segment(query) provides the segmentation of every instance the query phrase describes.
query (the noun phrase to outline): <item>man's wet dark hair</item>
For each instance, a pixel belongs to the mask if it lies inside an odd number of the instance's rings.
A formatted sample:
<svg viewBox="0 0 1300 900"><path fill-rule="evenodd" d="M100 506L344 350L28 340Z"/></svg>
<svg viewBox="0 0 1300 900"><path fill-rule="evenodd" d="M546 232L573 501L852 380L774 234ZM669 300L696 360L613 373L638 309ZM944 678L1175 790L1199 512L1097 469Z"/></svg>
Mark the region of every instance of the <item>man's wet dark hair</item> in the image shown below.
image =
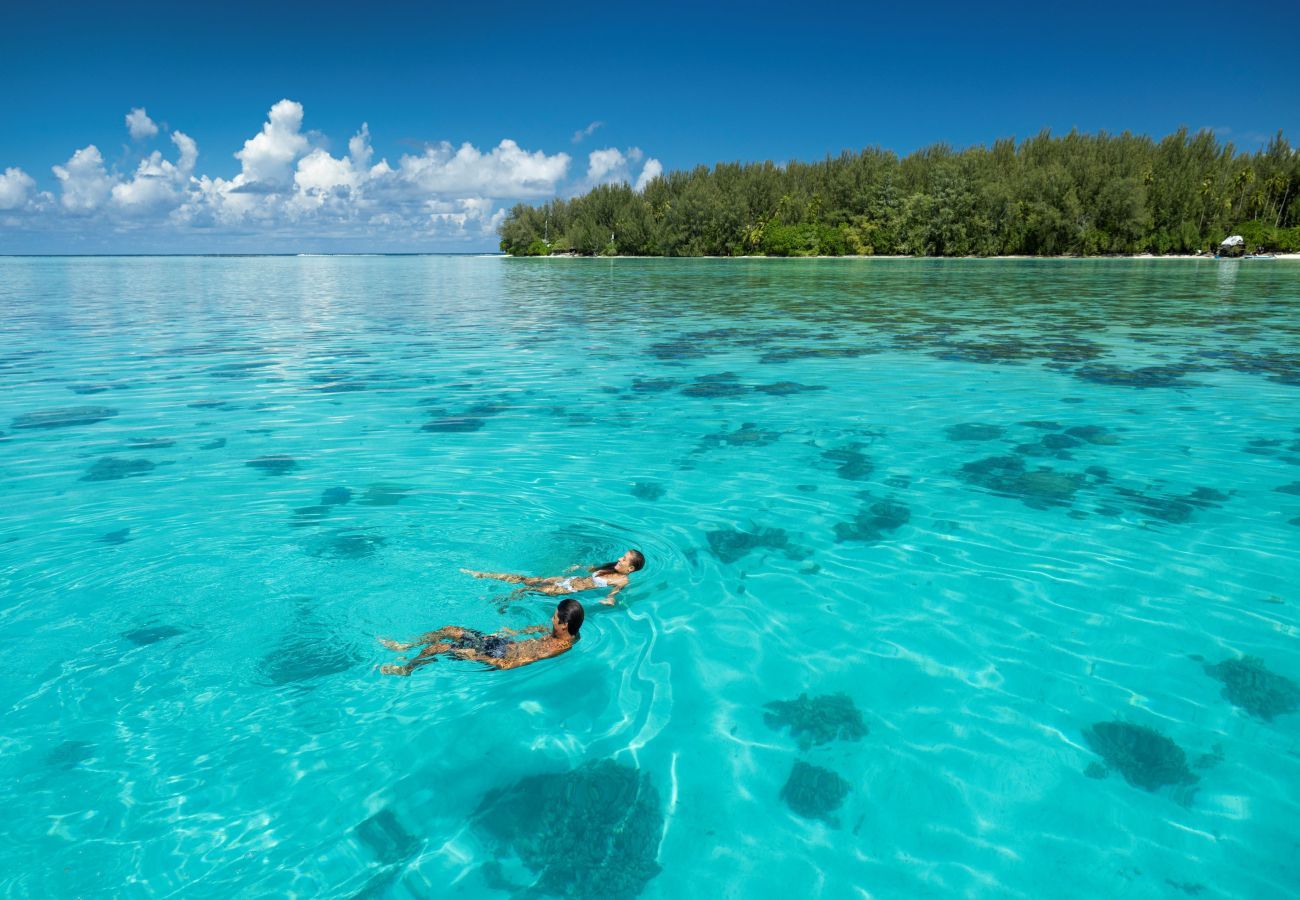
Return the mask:
<svg viewBox="0 0 1300 900"><path fill-rule="evenodd" d="M572 598L566 598L557 605L556 612L560 623L566 626L569 636L577 638L585 617L585 612L580 602Z"/></svg>

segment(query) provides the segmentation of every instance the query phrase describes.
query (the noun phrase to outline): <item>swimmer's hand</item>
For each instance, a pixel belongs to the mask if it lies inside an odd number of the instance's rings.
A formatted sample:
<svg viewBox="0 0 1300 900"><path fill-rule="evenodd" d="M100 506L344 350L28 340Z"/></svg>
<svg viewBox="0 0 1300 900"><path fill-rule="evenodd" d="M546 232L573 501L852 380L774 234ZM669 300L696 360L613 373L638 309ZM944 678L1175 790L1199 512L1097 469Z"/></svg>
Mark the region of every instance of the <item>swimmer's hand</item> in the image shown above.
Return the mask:
<svg viewBox="0 0 1300 900"><path fill-rule="evenodd" d="M481 578L485 576L485 573L467 568L459 568L460 572L471 576L475 578Z"/></svg>
<svg viewBox="0 0 1300 900"><path fill-rule="evenodd" d="M566 569L565 572L571 572L578 571L584 567L579 564L574 564Z"/></svg>

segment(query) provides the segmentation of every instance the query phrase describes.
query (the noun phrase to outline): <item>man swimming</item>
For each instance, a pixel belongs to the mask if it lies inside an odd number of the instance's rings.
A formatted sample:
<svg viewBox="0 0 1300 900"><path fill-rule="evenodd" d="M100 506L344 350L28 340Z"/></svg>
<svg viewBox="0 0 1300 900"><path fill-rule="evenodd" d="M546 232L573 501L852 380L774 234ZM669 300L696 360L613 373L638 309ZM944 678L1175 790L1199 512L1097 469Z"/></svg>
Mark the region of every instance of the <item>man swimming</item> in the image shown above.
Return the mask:
<svg viewBox="0 0 1300 900"><path fill-rule="evenodd" d="M494 579L523 586L514 594L533 592L551 596L610 588L609 595L600 601L604 605L614 605L619 592L629 584L629 575L645 566L645 556L638 550L630 549L617 560L588 568L589 576L567 576L537 577L506 573L495 573L464 569L460 570L476 578ZM570 571L581 567L573 566Z"/></svg>
<svg viewBox="0 0 1300 900"><path fill-rule="evenodd" d="M424 635L414 642L402 643L383 638L378 639L382 645L396 652L405 652L419 646L425 647L415 658L404 664L388 664L379 668L382 674L408 676L417 668L434 662L440 654L449 654L461 659L483 662L499 669L510 669L559 655L569 650L578 639L585 613L581 604L576 599L566 598L558 604L552 618L549 633L541 637L516 637L522 635L544 634L548 629L543 624L518 630L508 628L491 634L457 626L447 626Z"/></svg>

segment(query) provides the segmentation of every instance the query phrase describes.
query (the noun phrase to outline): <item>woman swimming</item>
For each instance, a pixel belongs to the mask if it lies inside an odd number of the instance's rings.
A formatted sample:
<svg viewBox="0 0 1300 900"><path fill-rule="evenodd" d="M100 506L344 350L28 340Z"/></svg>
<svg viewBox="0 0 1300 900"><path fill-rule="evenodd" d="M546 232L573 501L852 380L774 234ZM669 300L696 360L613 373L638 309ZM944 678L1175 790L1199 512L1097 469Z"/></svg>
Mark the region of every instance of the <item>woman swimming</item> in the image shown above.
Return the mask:
<svg viewBox="0 0 1300 900"><path fill-rule="evenodd" d="M589 575L538 577L506 573L495 573L464 569L460 570L476 578L485 578L523 585L514 595L530 592L539 593L551 596L610 588L610 594L599 602L605 605L614 605L618 593L628 585L630 574L643 568L646 559L639 550L631 549L616 561L588 568ZM581 568L574 565L569 571Z"/></svg>
<svg viewBox="0 0 1300 900"><path fill-rule="evenodd" d="M425 635L413 642L402 643L383 638L378 639L382 645L396 652L405 652L420 646L425 647L415 658L402 665L390 664L381 667L380 672L388 675L409 676L415 669L435 661L438 655L449 654L461 659L479 661L500 669L510 669L559 655L569 650L578 639L585 613L581 604L575 599L567 598L558 604L553 614L548 634L541 637L519 637L523 635L538 635L548 632L547 626L537 625L518 630L507 629L491 634L457 626L447 626Z"/></svg>

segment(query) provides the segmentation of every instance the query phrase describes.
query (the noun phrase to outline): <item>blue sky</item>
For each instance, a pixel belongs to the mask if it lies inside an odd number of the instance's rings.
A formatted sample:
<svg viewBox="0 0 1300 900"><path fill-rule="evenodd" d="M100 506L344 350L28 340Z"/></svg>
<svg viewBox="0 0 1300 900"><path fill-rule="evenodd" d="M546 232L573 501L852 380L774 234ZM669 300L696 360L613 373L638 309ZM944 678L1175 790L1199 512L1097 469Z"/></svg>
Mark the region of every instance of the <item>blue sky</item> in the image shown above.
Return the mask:
<svg viewBox="0 0 1300 900"><path fill-rule="evenodd" d="M493 224L513 201L577 192L597 181L638 180L657 171L729 160L812 158L875 144L904 153L939 140L960 146L1050 130L1129 130L1161 136L1181 126L1214 128L1241 147L1253 149L1278 129L1300 138L1300 99L1294 71L1300 4L1143 3L830 4L672 3L613 6L589 3L308 3L132 4L15 5L5 11L0 53L0 252L319 250L474 250L494 248ZM125 120L133 108L145 110L133 136ZM364 122L369 136L349 152Z"/></svg>

